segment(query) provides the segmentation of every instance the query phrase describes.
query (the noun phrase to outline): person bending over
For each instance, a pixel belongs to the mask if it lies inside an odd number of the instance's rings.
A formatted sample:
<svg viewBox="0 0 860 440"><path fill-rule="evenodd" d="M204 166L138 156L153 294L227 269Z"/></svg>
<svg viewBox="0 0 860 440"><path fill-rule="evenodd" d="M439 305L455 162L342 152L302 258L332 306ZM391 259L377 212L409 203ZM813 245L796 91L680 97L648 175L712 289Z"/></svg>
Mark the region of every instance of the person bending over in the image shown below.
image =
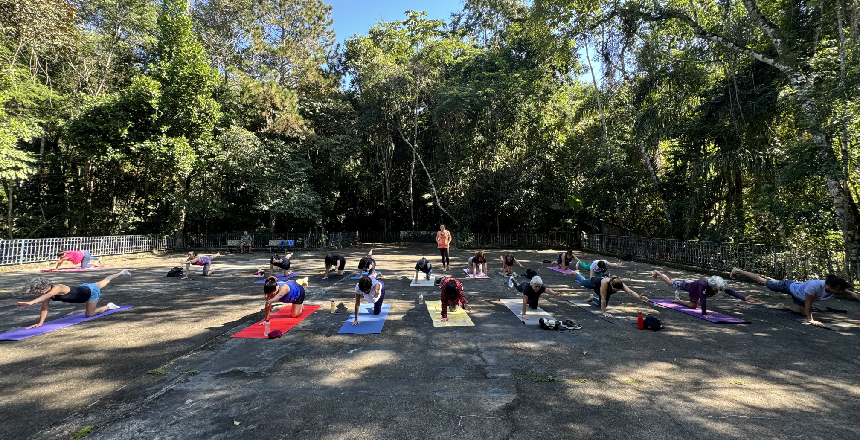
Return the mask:
<svg viewBox="0 0 860 440"><path fill-rule="evenodd" d="M485 255L483 251L478 251L475 255L470 257L468 260L469 269L472 275L484 274L485 276L487 273L487 261Z"/></svg>
<svg viewBox="0 0 860 440"><path fill-rule="evenodd" d="M595 277L590 280L592 286L595 293L590 296L587 302L595 302L601 309L602 314L607 317L613 316L605 311L608 303L609 297L615 293L623 290L626 293L644 302L648 301L647 297L636 293L626 286L618 276L610 277Z"/></svg>
<svg viewBox="0 0 860 440"><path fill-rule="evenodd" d="M417 263L415 267L415 272L414 283L418 283L418 276L419 272L423 272L425 274L425 278L429 281L432 269L432 265L429 260L425 258L421 258Z"/></svg>
<svg viewBox="0 0 860 440"><path fill-rule="evenodd" d="M515 257L514 253L510 252L500 258L503 264L503 276L513 276L513 265L516 264L520 267L524 267Z"/></svg>
<svg viewBox="0 0 860 440"><path fill-rule="evenodd" d="M283 275L286 276L292 273L290 269L291 264L290 260L293 254L289 253L283 257L279 257L278 255L274 255L270 260L270 275L274 275L274 267L277 267L283 270Z"/></svg>
<svg viewBox="0 0 860 440"><path fill-rule="evenodd" d="M338 272L338 276L342 276L344 271L345 265L345 258L341 256L334 254L327 254L325 258L325 274L323 279L327 279L329 276L329 272L336 267Z"/></svg>
<svg viewBox="0 0 860 440"><path fill-rule="evenodd" d="M610 276L609 271L609 267L623 267L623 262L619 261L618 263L611 263L606 260L596 260L589 265L582 262L578 260L577 266L584 270L589 270L589 278L600 277L606 277Z"/></svg>
<svg viewBox="0 0 860 440"><path fill-rule="evenodd" d="M659 278L675 290L675 295L674 302L685 306L694 309L701 303L701 307L702 315L706 317L713 317L707 314L707 298L716 295L720 291L746 302L755 303L761 302L760 300L751 295L746 296L742 295L731 289L727 289L727 282L722 278L718 276L713 276L708 279L690 280L672 280L664 274L658 271L652 271L652 276L655 280ZM690 301L685 301L679 298L679 290L685 290L689 295Z"/></svg>
<svg viewBox="0 0 860 440"><path fill-rule="evenodd" d="M551 267L558 267L562 270L568 270L571 263L575 261L579 262L579 260L574 254L572 250L568 250L567 252L558 254L557 261L551 264Z"/></svg>
<svg viewBox="0 0 860 440"><path fill-rule="evenodd" d="M266 279L264 286L264 294L266 295L265 310L265 319L259 324L263 325L265 321L269 321L271 309L274 303L279 302L291 304L291 317L298 317L302 314L303 308L303 303L305 299L306 293L303 285L296 281L290 280L283 282L279 282L276 277L271 276Z"/></svg>
<svg viewBox="0 0 860 440"><path fill-rule="evenodd" d="M97 257L92 257L89 251L66 250L57 253L58 261L54 270L58 270L63 263L67 261L75 265L79 265L83 269L95 266L89 261L100 259Z"/></svg>
<svg viewBox="0 0 860 440"><path fill-rule="evenodd" d="M463 288L460 281L451 277L444 278L440 284L441 288L441 293L440 297L441 305L441 322L448 322L447 312L454 312L458 306L463 307L466 312L471 312L471 309L463 293Z"/></svg>
<svg viewBox="0 0 860 440"><path fill-rule="evenodd" d="M187 279L190 271L190 266L193 265L203 266L203 276L209 276L215 271L210 269L212 260L220 255L220 253L204 255L199 255L194 251L189 251L186 259L180 262L185 265L184 275L181 279Z"/></svg>
<svg viewBox="0 0 860 440"><path fill-rule="evenodd" d="M820 300L830 300L835 294L848 293L860 301L860 296L849 290L851 286L847 281L830 273L825 280L809 280L801 282L794 280L769 280L759 275L737 268L733 268L730 275L734 279L739 275L747 277L756 283L765 286L772 291L787 294L792 298L793 305L780 304L779 307L805 316L808 324L822 326L821 321L815 321L812 314L814 302Z"/></svg>
<svg viewBox="0 0 860 440"><path fill-rule="evenodd" d="M46 318L49 309L50 301L56 301L70 303L86 303L85 316L90 317L100 314L110 309L118 309L117 305L110 303L102 307L96 307L101 295L101 290L107 286L111 281L122 275L131 276L130 272L125 269L117 273L109 276L96 283L85 283L78 286L69 286L61 284L54 284L46 277L35 277L28 281L23 288L24 293L38 297L31 301L18 302L17 307L26 307L41 302L40 318L38 323L28 327L28 329L42 326Z"/></svg>
<svg viewBox="0 0 860 440"><path fill-rule="evenodd" d="M529 309L536 310L538 307L539 298L541 294L545 293L556 296L562 295L562 292L556 292L544 285L540 276L535 276L527 283L517 283L512 276L509 279L509 287L514 288L523 294L523 301L521 317L526 320L530 319L526 312L528 307Z"/></svg>
<svg viewBox="0 0 860 440"><path fill-rule="evenodd" d="M379 278L375 271L376 267L376 262L372 255L372 248L369 253L358 262L358 268L362 273L366 272L367 274Z"/></svg>
<svg viewBox="0 0 860 440"><path fill-rule="evenodd" d="M373 315L380 315L385 295L385 287L384 283L371 276L363 276L356 285L355 290L355 298L354 319L352 325L357 325L359 322L359 311L362 297L368 303L373 305Z"/></svg>

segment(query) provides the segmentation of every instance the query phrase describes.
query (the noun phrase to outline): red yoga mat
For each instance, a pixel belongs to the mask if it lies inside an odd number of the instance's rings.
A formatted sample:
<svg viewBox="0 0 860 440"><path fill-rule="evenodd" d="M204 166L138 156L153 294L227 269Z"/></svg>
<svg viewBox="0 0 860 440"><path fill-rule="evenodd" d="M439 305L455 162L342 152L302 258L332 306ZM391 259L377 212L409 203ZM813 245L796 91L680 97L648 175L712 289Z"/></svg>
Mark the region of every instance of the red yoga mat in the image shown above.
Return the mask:
<svg viewBox="0 0 860 440"><path fill-rule="evenodd" d="M321 307L317 305L305 305L299 317L289 317L291 310L291 305L287 304L276 312L270 315L270 331L279 330L285 333L302 321L315 311ZM268 337L263 335L264 330L264 326L259 324L264 321L261 320L233 335L232 338L254 338L267 339Z"/></svg>

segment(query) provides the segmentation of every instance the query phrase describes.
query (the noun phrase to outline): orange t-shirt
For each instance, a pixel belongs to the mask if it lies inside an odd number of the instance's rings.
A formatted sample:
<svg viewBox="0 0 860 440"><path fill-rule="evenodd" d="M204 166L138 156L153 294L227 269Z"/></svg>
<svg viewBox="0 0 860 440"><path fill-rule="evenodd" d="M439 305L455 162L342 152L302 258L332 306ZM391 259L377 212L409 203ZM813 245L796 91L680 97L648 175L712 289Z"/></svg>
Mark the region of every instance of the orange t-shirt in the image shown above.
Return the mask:
<svg viewBox="0 0 860 440"><path fill-rule="evenodd" d="M438 230L436 240L439 248L448 248L451 240L451 233L447 230L443 232Z"/></svg>

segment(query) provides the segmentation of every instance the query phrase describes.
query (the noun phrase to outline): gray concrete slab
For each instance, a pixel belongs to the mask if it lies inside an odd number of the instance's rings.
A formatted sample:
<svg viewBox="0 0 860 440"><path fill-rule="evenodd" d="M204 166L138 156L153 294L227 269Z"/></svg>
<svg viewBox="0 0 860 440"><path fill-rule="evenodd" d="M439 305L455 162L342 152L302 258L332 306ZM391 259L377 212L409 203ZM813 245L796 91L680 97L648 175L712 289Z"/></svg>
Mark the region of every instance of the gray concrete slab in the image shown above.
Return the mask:
<svg viewBox="0 0 860 440"><path fill-rule="evenodd" d="M351 305L354 280L319 280L323 254L295 252L294 267L312 276L307 302L324 306L278 340L234 339L229 336L260 318L262 288L249 275L267 260L267 254L231 255L215 261L216 276L182 281L163 277L178 257L164 257L133 261L134 277L117 280L104 290L104 300L135 305L134 309L19 342L0 343L0 418L2 438L67 439L89 426L94 426L87 438L108 439L345 438L564 438L858 438L860 392L858 339L852 328L860 325L860 303L837 299L821 305L848 309L848 315L820 314L816 318L833 323L837 330L820 329L777 315L765 306L785 299L750 284L731 282L740 292L761 294L766 304L750 305L725 296L708 300L715 310L752 321L743 325L718 325L621 295L612 296L611 306L632 317L639 311L661 318L667 328L656 333L604 320L568 301L586 299L589 291L575 286L572 277L545 269L540 260L554 258L554 252L517 251L517 259L539 272L549 286L574 295L541 298L541 307L556 318L577 320L584 329L572 332L554 332L523 325L498 299L518 297L501 276L474 281L461 275L468 253L454 250L451 273L463 281L475 327L434 328L419 295L436 300L438 288L408 287L416 259L436 254L432 247L382 246L373 251L386 275L387 298L393 307L381 335L337 335ZM38 308L18 309L8 287L22 284L33 271L4 273L0 305L4 332L37 321ZM652 297L672 296L672 291L649 278L653 266L634 262L616 270L634 289ZM69 284L92 281L94 273L55 276ZM368 247L343 250L351 269ZM81 306L52 306L50 318L80 311ZM696 278L697 274L668 269L670 277ZM334 299L339 313L329 313L328 303ZM166 374L146 374L160 367Z"/></svg>

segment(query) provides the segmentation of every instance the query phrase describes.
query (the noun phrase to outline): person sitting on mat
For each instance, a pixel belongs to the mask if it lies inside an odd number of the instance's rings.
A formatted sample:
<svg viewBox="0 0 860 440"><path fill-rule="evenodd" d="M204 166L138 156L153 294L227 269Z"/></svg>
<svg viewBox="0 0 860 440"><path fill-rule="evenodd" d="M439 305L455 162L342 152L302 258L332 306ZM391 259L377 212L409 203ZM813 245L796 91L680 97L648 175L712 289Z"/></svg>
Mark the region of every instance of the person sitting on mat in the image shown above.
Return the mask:
<svg viewBox="0 0 860 440"><path fill-rule="evenodd" d="M97 257L92 257L89 251L83 251L66 250L57 253L58 261L54 270L58 270L63 263L67 261L71 262L74 265L79 265L83 269L91 267L96 267L89 261L100 259Z"/></svg>
<svg viewBox="0 0 860 440"><path fill-rule="evenodd" d="M429 280L432 269L432 265L429 260L425 258L421 258L417 263L415 267L415 275L413 283L417 284L419 271L425 273L426 279Z"/></svg>
<svg viewBox="0 0 860 440"><path fill-rule="evenodd" d="M723 292L734 297L746 302L755 303L762 301L751 295L746 296L742 295L731 289L727 289L727 282L722 278L718 276L713 276L708 279L690 280L672 280L664 274L656 270L651 272L653 280L660 279L670 286L675 290L675 297L672 302L683 305L692 309L696 308L699 301L701 301L701 310L704 317L712 318L707 313L707 309L706 304L707 298L715 295L719 292ZM690 299L688 302L679 298L679 290L684 290L688 292Z"/></svg>
<svg viewBox="0 0 860 440"><path fill-rule="evenodd" d="M338 271L338 276L342 276L344 271L345 265L345 258L341 256L334 254L327 254L325 258L325 273L323 279L327 279L329 276L329 272L336 267Z"/></svg>
<svg viewBox="0 0 860 440"><path fill-rule="evenodd" d="M450 261L449 252L449 246L452 239L450 232L446 230L446 226L444 224L440 224L440 229L437 233L436 238L437 246L440 252L442 260L443 268L442 270L445 271L449 270Z"/></svg>
<svg viewBox="0 0 860 440"><path fill-rule="evenodd" d="M469 268L471 275L487 274L487 261L485 255L483 251L478 251L475 255L470 257L468 261Z"/></svg>
<svg viewBox="0 0 860 440"><path fill-rule="evenodd" d="M616 276L611 277L595 277L590 280L590 283L593 287L594 292L587 301L593 302L600 307L603 315L607 317L613 316L605 311L608 304L608 300L611 295L622 290L628 294L644 302L648 302L648 298L643 295L637 294L624 284L622 280Z"/></svg>
<svg viewBox="0 0 860 440"><path fill-rule="evenodd" d="M251 254L252 252L252 244L253 238L249 235L247 231L244 231L242 236L240 238L240 243L239 247L240 251L240 254L244 253L243 248L247 246L248 253Z"/></svg>
<svg viewBox="0 0 860 440"><path fill-rule="evenodd" d="M358 318L362 296L369 304L373 304L373 315L380 315L385 295L385 286L383 282L378 280L372 276L363 276L356 285L355 290L355 315L352 325L356 325L360 322Z"/></svg>
<svg viewBox="0 0 860 440"><path fill-rule="evenodd" d="M827 275L826 280L811 280L800 282L793 280L769 280L759 275L734 267L729 275L734 279L739 275L745 276L758 284L763 285L773 291L788 294L793 299L793 305L779 304L779 308L806 316L808 324L822 326L822 322L813 320L813 303L818 300L827 300L840 293L848 293L860 301L860 296L849 290L851 286L847 281L832 274Z"/></svg>
<svg viewBox="0 0 860 440"><path fill-rule="evenodd" d="M265 312L264 320L259 324L263 325L265 321L269 320L272 305L277 302L287 303L291 304L291 317L298 317L302 314L303 308L303 304L306 294L302 281L289 280L284 282L279 282L276 277L271 276L266 279L264 286L264 294L266 295Z"/></svg>
<svg viewBox="0 0 860 440"><path fill-rule="evenodd" d="M279 257L278 255L274 255L270 260L270 275L274 275L274 267L278 267L283 270L283 275L286 276L292 273L290 269L291 264L290 260L293 254L289 253L283 257Z"/></svg>
<svg viewBox="0 0 860 440"><path fill-rule="evenodd" d="M440 282L441 290L441 294L440 298L441 304L441 322L448 322L447 312L454 312L458 306L463 307L467 312L471 312L471 309L463 293L463 288L460 281L451 277L446 277Z"/></svg>
<svg viewBox="0 0 860 440"><path fill-rule="evenodd" d="M85 283L78 286L71 286L51 283L50 279L41 276L33 278L26 283L23 289L24 293L37 296L35 300L17 303L17 307L25 307L41 302L40 319L38 323L25 328L29 329L42 326L46 318L51 300L69 303L86 303L85 316L90 317L100 314L110 309L119 309L117 305L110 303L100 308L96 307L101 295L101 290L113 280L121 275L130 276L130 272L125 269L115 274L111 275L96 283Z"/></svg>
<svg viewBox="0 0 860 440"><path fill-rule="evenodd" d="M509 276L513 275L513 264L519 265L519 267L524 267L515 257L514 253L510 252L500 258L503 264L503 276Z"/></svg>
<svg viewBox="0 0 860 440"><path fill-rule="evenodd" d="M568 270L570 265L574 261L580 262L579 260L574 254L572 250L568 250L567 252L558 254L557 261L552 263L550 267L559 267L563 271Z"/></svg>
<svg viewBox="0 0 860 440"><path fill-rule="evenodd" d="M220 256L220 253L204 255L199 255L194 251L189 251L187 259L180 262L185 265L185 270L182 279L187 279L190 271L190 266L193 265L203 266L203 276L208 276L212 274L213 270L211 270L211 263L214 258Z"/></svg>
<svg viewBox="0 0 860 440"><path fill-rule="evenodd" d="M359 261L358 269L362 271L363 275L365 271L369 275L376 277L378 276L375 271L376 266L376 262L372 255L372 248L369 253Z"/></svg>
<svg viewBox="0 0 860 440"><path fill-rule="evenodd" d="M513 276L510 276L508 284L510 288L514 288L523 294L523 304L521 318L527 320L531 318L526 314L527 305L529 309L536 310L538 307L539 296L544 293L556 296L562 295L562 292L557 292L545 286L540 276L535 276L527 283L518 283L515 281Z"/></svg>

